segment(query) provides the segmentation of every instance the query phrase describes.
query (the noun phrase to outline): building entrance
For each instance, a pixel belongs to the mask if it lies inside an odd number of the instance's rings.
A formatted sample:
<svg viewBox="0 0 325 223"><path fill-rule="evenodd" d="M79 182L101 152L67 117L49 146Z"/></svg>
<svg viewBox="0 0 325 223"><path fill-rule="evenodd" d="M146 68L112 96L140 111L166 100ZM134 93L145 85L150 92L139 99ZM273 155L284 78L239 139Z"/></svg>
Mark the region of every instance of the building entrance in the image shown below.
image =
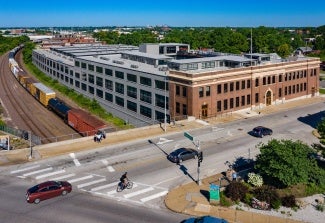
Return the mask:
<svg viewBox="0 0 325 223"><path fill-rule="evenodd" d="M267 106L271 105L272 101L272 98L271 91L267 91L266 96L266 106Z"/></svg>
<svg viewBox="0 0 325 223"><path fill-rule="evenodd" d="M201 114L202 118L206 118L208 115L208 106L206 103L204 106L203 104L201 108L202 112Z"/></svg>

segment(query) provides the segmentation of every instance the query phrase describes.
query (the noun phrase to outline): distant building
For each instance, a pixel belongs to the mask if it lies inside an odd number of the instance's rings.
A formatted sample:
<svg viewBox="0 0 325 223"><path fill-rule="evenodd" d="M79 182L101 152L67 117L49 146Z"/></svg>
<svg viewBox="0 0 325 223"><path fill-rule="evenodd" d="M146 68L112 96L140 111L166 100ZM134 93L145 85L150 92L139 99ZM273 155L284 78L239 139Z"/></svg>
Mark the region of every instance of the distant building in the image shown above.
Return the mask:
<svg viewBox="0 0 325 223"><path fill-rule="evenodd" d="M189 44L167 43L165 44L143 44L139 47L123 45L107 45L93 44L63 47L53 47L49 49L38 49L33 51L33 63L47 75L79 93L96 100L109 112L136 126L141 126L164 122L165 115L172 120L182 119L192 116L199 118L213 117L239 110L252 110L271 105L281 104L289 100L317 96L319 89L319 82L320 62L319 58L295 57L290 60L284 60L273 54L252 54L236 55L208 52L196 57L192 56L187 59L178 59L177 52L182 51L184 56L190 51Z"/></svg>
<svg viewBox="0 0 325 223"><path fill-rule="evenodd" d="M306 55L312 52L313 52L312 48L311 48L307 46L303 47L300 47L295 50L295 55Z"/></svg>

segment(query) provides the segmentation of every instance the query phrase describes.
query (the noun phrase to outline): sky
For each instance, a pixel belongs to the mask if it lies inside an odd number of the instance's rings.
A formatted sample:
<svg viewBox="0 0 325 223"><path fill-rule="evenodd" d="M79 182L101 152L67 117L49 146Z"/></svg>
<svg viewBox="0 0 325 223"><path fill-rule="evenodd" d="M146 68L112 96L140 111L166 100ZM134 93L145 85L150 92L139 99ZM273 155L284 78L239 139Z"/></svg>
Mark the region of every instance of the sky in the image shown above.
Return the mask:
<svg viewBox="0 0 325 223"><path fill-rule="evenodd" d="M300 0L220 0L165 0L161 1L149 0L83 0L55 1L17 0L13 1L5 0L0 0L0 27L80 27L91 26L95 27L100 26L160 26L165 25L173 27L257 27L261 26L272 27L316 27L325 25L325 0L314 0L309 2Z"/></svg>

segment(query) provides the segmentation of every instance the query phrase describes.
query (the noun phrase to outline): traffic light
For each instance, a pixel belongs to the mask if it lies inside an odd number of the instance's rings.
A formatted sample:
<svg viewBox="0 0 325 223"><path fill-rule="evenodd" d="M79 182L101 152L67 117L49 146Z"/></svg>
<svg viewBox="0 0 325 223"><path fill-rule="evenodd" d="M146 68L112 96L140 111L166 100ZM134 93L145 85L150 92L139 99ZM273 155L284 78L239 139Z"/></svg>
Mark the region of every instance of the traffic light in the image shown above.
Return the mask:
<svg viewBox="0 0 325 223"><path fill-rule="evenodd" d="M198 155L198 161L201 162L203 161L203 153L201 150Z"/></svg>

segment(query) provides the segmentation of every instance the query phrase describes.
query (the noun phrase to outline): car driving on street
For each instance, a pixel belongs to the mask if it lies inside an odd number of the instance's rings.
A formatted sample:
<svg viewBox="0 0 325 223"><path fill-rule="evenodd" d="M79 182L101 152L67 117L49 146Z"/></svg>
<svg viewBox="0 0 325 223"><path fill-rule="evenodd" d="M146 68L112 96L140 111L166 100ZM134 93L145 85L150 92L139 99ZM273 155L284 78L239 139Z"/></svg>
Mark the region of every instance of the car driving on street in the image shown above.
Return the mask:
<svg viewBox="0 0 325 223"><path fill-rule="evenodd" d="M175 163L179 163L186 160L191 159L196 159L198 156L198 151L194 149L188 148L179 148L179 149L172 151L167 157L168 160Z"/></svg>
<svg viewBox="0 0 325 223"><path fill-rule="evenodd" d="M34 186L28 189L26 195L26 199L28 203L33 203L38 204L40 201L48 199L62 195L64 196L72 191L72 186L69 182L65 181L47 181L42 183L41 183Z"/></svg>
<svg viewBox="0 0 325 223"><path fill-rule="evenodd" d="M267 135L272 135L273 133L273 131L269 128L262 126L259 126L255 127L252 131L252 135L254 135L254 136L262 138Z"/></svg>

